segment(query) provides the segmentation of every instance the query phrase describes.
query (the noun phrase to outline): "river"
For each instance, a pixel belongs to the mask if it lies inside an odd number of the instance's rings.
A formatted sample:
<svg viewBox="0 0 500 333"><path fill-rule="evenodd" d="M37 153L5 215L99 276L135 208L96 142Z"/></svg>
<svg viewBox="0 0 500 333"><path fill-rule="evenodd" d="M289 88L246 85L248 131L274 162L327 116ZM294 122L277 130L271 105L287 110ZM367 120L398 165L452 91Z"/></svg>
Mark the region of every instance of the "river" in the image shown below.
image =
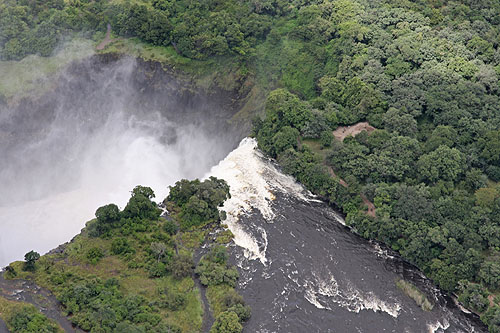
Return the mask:
<svg viewBox="0 0 500 333"><path fill-rule="evenodd" d="M344 224L343 218L326 204L318 200L290 177L280 173L277 167L257 150L255 140L247 138L217 166L213 168L210 174L226 179L231 187L231 199L226 202L223 208L228 213L227 224L235 235L235 245L232 249L233 259L240 271L239 289L246 301L252 308L252 317L245 327L245 332L487 332L476 317L468 315L457 308L452 299L444 295L414 267L395 254L352 233ZM403 278L418 286L435 305L432 311L424 311L395 285L395 281Z"/></svg>

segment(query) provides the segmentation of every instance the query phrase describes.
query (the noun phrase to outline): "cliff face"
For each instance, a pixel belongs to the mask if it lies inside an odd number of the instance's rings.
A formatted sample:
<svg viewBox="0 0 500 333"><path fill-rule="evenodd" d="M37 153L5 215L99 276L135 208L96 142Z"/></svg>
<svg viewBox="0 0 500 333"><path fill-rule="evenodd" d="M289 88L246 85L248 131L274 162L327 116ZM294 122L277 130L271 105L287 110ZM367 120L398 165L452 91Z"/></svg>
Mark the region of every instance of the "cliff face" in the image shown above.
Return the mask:
<svg viewBox="0 0 500 333"><path fill-rule="evenodd" d="M0 265L5 265L32 249L44 252L71 238L93 214L99 205L113 201L122 206L126 201L126 194L134 185L143 184L153 187L161 200L169 185L182 178L192 179L202 177L234 148L243 136L248 134L250 126L248 119L237 116L245 104L251 88L249 81L231 73L214 73L194 74L162 63L114 53L96 55L73 62L62 71L49 78L43 94L34 93L28 97L9 98L0 103L0 204ZM22 225L27 232L21 232L18 225ZM206 79L211 75L213 80Z"/></svg>
<svg viewBox="0 0 500 333"><path fill-rule="evenodd" d="M0 152L4 157L0 163L1 168L15 171L8 173L0 173L0 179L14 179L16 171L21 170L34 183L44 183L43 179L48 177L46 172L34 172L33 166L46 164L44 169L55 169L69 161L81 159L83 154L80 147L101 130L105 124L124 122L123 126L137 131L150 132L163 145L182 145L182 135L187 127L194 133L214 141L212 156L206 166L208 168L222 158L237 145L241 138L248 134L250 127L249 118L234 117L242 108L250 89L247 81L235 81L225 89L213 83L203 88L200 78L174 69L162 63L116 54L99 54L73 63L56 76L55 83L48 92L42 95L0 102ZM0 200L0 204L14 201L21 196L18 182L8 185L11 194ZM54 179L72 168L63 166L47 183L52 189L58 182ZM30 190L30 199L44 197L36 190ZM40 153L44 149L51 154Z"/></svg>
<svg viewBox="0 0 500 333"><path fill-rule="evenodd" d="M149 113L158 111L172 122L180 124L196 123L202 124L206 130L215 133L229 133L235 136L235 143L248 132L249 124L233 122L231 127L227 126L232 117L242 108L244 100L250 90L246 81L236 82L230 87L222 88L213 83L208 89L199 85L199 78L179 71L159 62L137 59L117 54L98 54L83 60L74 62L57 76L57 82L53 85L53 89L39 97L21 99L11 103L4 99L0 99L1 122L0 127L0 138L2 145L15 143L19 144L39 134L47 124L54 120L58 109L85 108L103 111L101 114L94 112L92 122L98 124L107 116L105 109L110 108L114 98L121 93L129 112ZM124 72L116 69L120 67L127 67Z"/></svg>

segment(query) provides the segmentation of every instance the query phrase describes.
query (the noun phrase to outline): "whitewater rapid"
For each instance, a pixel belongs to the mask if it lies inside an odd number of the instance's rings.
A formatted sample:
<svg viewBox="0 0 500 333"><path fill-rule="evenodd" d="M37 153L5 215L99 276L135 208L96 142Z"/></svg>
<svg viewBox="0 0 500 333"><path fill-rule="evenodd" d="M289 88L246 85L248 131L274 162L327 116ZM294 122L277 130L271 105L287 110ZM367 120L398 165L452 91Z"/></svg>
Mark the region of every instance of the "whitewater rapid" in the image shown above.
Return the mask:
<svg viewBox="0 0 500 333"><path fill-rule="evenodd" d="M318 200L291 177L283 174L275 164L257 149L257 142L251 138L245 138L238 147L234 150L204 177L213 176L225 179L230 186L231 198L220 208L228 214L224 222L234 235L233 259L240 269L239 289L253 310L253 315L245 329L248 332L483 332L474 320L467 317L441 294L418 270L401 260L396 254L364 240L349 231L340 215L325 204ZM400 278L408 279L423 289L436 304L432 312L425 312L395 286L395 281Z"/></svg>
<svg viewBox="0 0 500 333"><path fill-rule="evenodd" d="M263 154L257 150L257 141L252 138L244 138L237 149L233 150L228 156L217 165L213 167L206 177L213 176L224 179L230 187L231 198L226 201L221 209L226 212L227 218L224 222L234 235L234 243L245 250L245 255L251 259L258 259L264 265L269 261L266 257L267 237L265 230L260 227L257 231L258 235L253 235L245 230L238 221L241 216L257 210L266 221L271 224L276 216L271 206L275 196L272 191L284 191L306 201L311 195L290 176L280 173L273 164L267 162Z"/></svg>

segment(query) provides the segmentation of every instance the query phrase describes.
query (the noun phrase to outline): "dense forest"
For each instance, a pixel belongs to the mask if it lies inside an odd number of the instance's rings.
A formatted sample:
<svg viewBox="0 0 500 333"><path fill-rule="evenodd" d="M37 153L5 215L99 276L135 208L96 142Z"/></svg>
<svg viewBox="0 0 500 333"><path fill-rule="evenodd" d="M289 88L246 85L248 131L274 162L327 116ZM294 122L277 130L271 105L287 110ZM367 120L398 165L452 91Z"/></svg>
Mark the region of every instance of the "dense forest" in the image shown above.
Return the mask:
<svg viewBox="0 0 500 333"><path fill-rule="evenodd" d="M479 314L492 332L500 332L500 151L500 0L424 0L406 1L324 0L176 1L162 0L126 1L0 0L0 57L5 60L20 59L29 54L50 55L58 43L76 33L93 36L97 30L101 35L109 22L118 36L136 37L147 43L172 48L181 56L200 61L215 57L237 59L242 73L251 78L268 93L264 118L255 120L254 133L262 150L279 161L284 170L345 213L347 223L363 237L382 241L421 269L443 289L457 294L461 302ZM334 138L332 130L366 121L374 128L341 140ZM195 204L179 197L188 216L196 211Z"/></svg>

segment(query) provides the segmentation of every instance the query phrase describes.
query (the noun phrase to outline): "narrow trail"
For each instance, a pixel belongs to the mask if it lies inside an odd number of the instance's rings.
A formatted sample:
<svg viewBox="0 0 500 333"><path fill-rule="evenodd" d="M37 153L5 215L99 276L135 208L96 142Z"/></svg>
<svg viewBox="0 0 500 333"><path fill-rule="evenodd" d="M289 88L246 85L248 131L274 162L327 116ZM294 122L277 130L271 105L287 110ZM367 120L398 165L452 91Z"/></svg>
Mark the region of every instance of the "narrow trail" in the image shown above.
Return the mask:
<svg viewBox="0 0 500 333"><path fill-rule="evenodd" d="M363 202L367 207L368 210L367 210L366 214L372 217L376 217L376 209L374 205L364 194L361 193L359 194ZM338 180L341 185L347 188L349 185L342 179L336 175L332 167L327 165L329 175Z"/></svg>
<svg viewBox="0 0 500 333"><path fill-rule="evenodd" d="M74 332L83 333L84 331L74 327L67 317L63 316L61 313L61 304L51 292L38 286L33 282L25 280L6 280L3 275L3 271L0 275L0 296L1 296L9 300L20 301L34 305L38 309L49 318L54 320L63 328L65 332L73 333ZM1 322L0 324L0 332L3 332Z"/></svg>
<svg viewBox="0 0 500 333"><path fill-rule="evenodd" d="M107 31L105 37L101 42L101 43L96 46L96 50L102 50L108 45L113 42L119 40L117 39L111 39L111 26L108 22L107 27Z"/></svg>
<svg viewBox="0 0 500 333"><path fill-rule="evenodd" d="M9 331L5 322L0 318L0 333L9 332Z"/></svg>
<svg viewBox="0 0 500 333"><path fill-rule="evenodd" d="M215 319L210 308L208 300L206 296L206 287L202 285L198 276L193 271L192 276L193 281L194 281L196 286L200 292L201 299L203 307L203 316L202 327L201 332L208 333L213 324ZM196 267L204 254L202 250L200 250L195 253L194 258L195 265Z"/></svg>
<svg viewBox="0 0 500 333"><path fill-rule="evenodd" d="M360 193L361 199L362 197L363 202L367 207L368 208L367 215L374 217L376 217L376 213L375 211L376 209L373 203L370 201L368 199L364 194Z"/></svg>

